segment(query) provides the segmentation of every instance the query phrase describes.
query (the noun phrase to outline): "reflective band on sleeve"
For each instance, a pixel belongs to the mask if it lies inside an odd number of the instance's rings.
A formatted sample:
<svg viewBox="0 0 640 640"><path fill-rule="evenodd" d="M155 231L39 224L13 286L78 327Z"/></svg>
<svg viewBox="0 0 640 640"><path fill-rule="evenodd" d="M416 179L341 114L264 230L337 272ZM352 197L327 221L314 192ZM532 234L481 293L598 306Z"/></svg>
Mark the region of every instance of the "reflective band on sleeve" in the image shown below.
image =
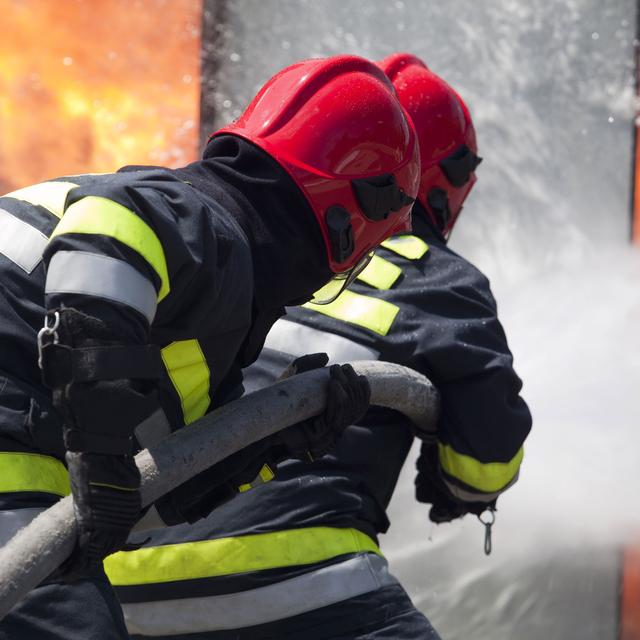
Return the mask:
<svg viewBox="0 0 640 640"><path fill-rule="evenodd" d="M140 254L157 274L161 282L158 301L164 299L170 290L167 266L164 251L158 238L152 229L136 214L123 206L111 200L96 196L87 196L69 206L60 222L50 238L69 233L105 235L116 239Z"/></svg>
<svg viewBox="0 0 640 640"><path fill-rule="evenodd" d="M185 425L188 425L205 414L210 403L210 371L203 353L196 339L174 342L163 348L161 352L163 361L176 391L180 397Z"/></svg>
<svg viewBox="0 0 640 640"><path fill-rule="evenodd" d="M243 493L256 487L271 481L275 477L274 473L268 464L264 464L255 479L248 483L238 486L238 492Z"/></svg>
<svg viewBox="0 0 640 640"><path fill-rule="evenodd" d="M0 252L13 262L29 275L41 261L43 252L48 242L47 237L37 229L17 218L4 209L0 209Z"/></svg>
<svg viewBox="0 0 640 640"><path fill-rule="evenodd" d="M375 288L382 290L386 290L390 289L402 273L402 269L393 263L375 254L367 266L357 277L357 279Z"/></svg>
<svg viewBox="0 0 640 640"><path fill-rule="evenodd" d="M79 251L59 251L52 256L47 272L45 293L71 293L99 297L126 305L141 313L151 324L155 315L157 304L157 294L152 282L146 278L130 265L124 261L107 256Z"/></svg>
<svg viewBox="0 0 640 640"><path fill-rule="evenodd" d="M60 219L63 213L65 201L68 194L72 189L79 186L73 183L62 181L40 183L20 189L7 194L2 197L8 197L20 200L36 206L41 206Z"/></svg>
<svg viewBox="0 0 640 640"><path fill-rule="evenodd" d="M386 560L376 555L363 554L338 563L317 569L293 578L246 591L204 597L180 598L168 601L145 602L124 604L123 609L129 633L146 636L175 635L238 629L281 620L338 603L376 590L381 587L397 584L397 580L389 573Z"/></svg>
<svg viewBox="0 0 640 640"><path fill-rule="evenodd" d="M52 457L39 454L29 453L0 452L0 493L27 492L49 493L61 496L67 496L70 492L69 479L67 469L60 461Z"/></svg>
<svg viewBox="0 0 640 640"><path fill-rule="evenodd" d="M358 294L345 289L335 301L325 305L312 305L308 303L303 306L319 313L363 327L382 335L387 335L396 316L399 311L399 307L384 300Z"/></svg>
<svg viewBox="0 0 640 640"><path fill-rule="evenodd" d="M355 529L344 529L325 527L306 528L152 547L114 554L105 559L104 565L111 583L116 586L169 582L219 576L284 567L313 564L346 554L365 552L371 552L382 555L378 547L370 537Z"/></svg>
<svg viewBox="0 0 640 640"><path fill-rule="evenodd" d="M388 239L382 242L381 246L405 258L412 260L416 260L421 258L426 254L429 249L428 245L425 241L418 237L413 235L400 235Z"/></svg>
<svg viewBox="0 0 640 640"><path fill-rule="evenodd" d="M444 477L443 476L443 481L451 493L453 495L461 500L469 502L482 502L489 503L497 499L500 494L516 482L519 474L517 472L513 479L499 491L488 493L466 490Z"/></svg>
<svg viewBox="0 0 640 640"><path fill-rule="evenodd" d="M317 329L291 321L280 319L273 326L266 338L265 347L290 354L296 357L315 352L323 352L328 354L330 364L368 360L378 360L379 352L339 335ZM314 305L311 309L316 310L319 305Z"/></svg>
<svg viewBox="0 0 640 640"><path fill-rule="evenodd" d="M499 462L483 463L470 456L458 453L449 445L438 443L439 457L443 470L452 477L475 489L487 493L499 491L511 482L518 472L524 454L522 446L513 458L505 463Z"/></svg>

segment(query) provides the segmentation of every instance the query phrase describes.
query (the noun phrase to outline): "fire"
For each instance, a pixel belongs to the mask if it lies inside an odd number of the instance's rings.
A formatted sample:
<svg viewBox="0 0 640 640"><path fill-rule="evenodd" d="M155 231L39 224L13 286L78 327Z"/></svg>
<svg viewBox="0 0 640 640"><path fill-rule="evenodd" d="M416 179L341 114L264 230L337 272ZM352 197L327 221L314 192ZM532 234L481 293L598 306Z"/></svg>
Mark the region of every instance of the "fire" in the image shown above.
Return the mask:
<svg viewBox="0 0 640 640"><path fill-rule="evenodd" d="M179 166L195 159L198 151L200 80L199 61L202 0L0 0L3 34L0 40L0 193L60 175L112 171L125 164L149 164Z"/></svg>

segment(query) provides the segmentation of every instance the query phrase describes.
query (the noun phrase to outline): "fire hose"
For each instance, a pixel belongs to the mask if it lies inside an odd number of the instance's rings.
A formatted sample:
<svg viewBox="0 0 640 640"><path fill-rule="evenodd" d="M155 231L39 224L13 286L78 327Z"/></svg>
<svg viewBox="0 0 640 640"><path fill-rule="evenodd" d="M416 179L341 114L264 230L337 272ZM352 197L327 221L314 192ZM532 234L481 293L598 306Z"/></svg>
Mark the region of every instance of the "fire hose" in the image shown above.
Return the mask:
<svg viewBox="0 0 640 640"><path fill-rule="evenodd" d="M141 492L143 505L148 505L195 475L248 445L284 428L321 412L326 402L325 390L328 370L318 369L291 377L259 391L245 396L208 414L185 429L179 430L155 446L137 453L136 460L142 476ZM41 514L11 539L0 551L0 620L32 589L45 579L69 556L75 545L76 526L71 495L67 496ZM371 404L390 408L401 412L423 432L435 429L439 402L437 391L425 377L408 368L393 363L368 361L353 364L359 374L366 375L371 385Z"/></svg>

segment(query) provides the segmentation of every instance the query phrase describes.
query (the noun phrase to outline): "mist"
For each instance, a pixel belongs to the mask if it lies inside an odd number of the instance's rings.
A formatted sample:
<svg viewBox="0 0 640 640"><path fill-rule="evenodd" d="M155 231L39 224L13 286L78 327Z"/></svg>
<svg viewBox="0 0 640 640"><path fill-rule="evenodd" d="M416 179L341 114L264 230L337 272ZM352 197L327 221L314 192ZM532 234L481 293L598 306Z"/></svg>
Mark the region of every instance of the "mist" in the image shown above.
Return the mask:
<svg viewBox="0 0 640 640"><path fill-rule="evenodd" d="M413 457L407 462L391 507L391 530L380 540L393 570L446 640L609 639L617 638L620 555L625 544L640 543L640 512L637 495L640 484L640 410L637 387L640 376L640 254L630 246L634 80L635 1L629 0L575 0L532 3L516 0L428 2L245 0L240 3L205 3L205 65L216 62L203 85L203 134L237 116L267 77L283 66L301 58L351 52L376 59L403 50L419 55L461 93L473 113L483 163L478 171L478 183L468 201L450 244L489 275L534 419L519 483L500 499L491 557L483 554L484 529L473 516L447 526L429 524L426 508L413 500Z"/></svg>

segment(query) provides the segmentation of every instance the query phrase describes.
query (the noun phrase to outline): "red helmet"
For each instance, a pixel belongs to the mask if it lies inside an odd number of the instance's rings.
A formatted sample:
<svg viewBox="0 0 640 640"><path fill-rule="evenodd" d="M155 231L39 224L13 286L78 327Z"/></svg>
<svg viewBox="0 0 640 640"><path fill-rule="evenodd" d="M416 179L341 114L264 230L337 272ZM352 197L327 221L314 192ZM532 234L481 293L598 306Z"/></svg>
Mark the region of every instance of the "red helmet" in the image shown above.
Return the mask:
<svg viewBox="0 0 640 640"><path fill-rule="evenodd" d="M440 77L428 69L424 62L415 56L404 53L396 53L377 63L393 83L400 101L412 118L418 138L422 165L418 199L434 223L446 237L451 231L462 208L463 203L476 181L475 170L481 160L477 155L476 133L467 106L459 95Z"/></svg>
<svg viewBox="0 0 640 640"><path fill-rule="evenodd" d="M375 64L361 57L342 55L328 58L301 61L280 71L267 82L240 117L211 136L230 134L241 137L262 148L285 169L305 195L320 225L327 249L330 269L335 273L344 274L362 264L373 249L390 235L410 230L410 210L418 191L420 167L418 146L411 120L398 101L391 82Z"/></svg>

